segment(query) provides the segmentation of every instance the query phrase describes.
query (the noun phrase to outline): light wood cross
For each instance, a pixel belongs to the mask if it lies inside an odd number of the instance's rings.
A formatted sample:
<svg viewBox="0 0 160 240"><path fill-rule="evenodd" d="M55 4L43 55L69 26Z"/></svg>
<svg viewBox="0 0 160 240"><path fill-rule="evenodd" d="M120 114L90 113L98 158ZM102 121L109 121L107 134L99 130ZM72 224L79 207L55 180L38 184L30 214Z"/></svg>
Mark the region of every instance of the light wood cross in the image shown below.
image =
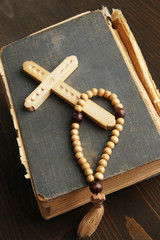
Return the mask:
<svg viewBox="0 0 160 240"><path fill-rule="evenodd" d="M33 111L37 109L49 96L53 92L73 106L76 105L80 97L81 93L74 89L63 81L78 67L78 61L76 56L70 56L65 59L57 68L50 73L46 70L37 64L32 61L28 61L24 62L23 66L23 70L29 75L39 82L41 83L39 85L25 100L24 106L30 111ZM88 99L85 104L83 108L83 112L90 118L98 124L105 129L112 129L115 124L115 116L110 113L92 101Z"/></svg>

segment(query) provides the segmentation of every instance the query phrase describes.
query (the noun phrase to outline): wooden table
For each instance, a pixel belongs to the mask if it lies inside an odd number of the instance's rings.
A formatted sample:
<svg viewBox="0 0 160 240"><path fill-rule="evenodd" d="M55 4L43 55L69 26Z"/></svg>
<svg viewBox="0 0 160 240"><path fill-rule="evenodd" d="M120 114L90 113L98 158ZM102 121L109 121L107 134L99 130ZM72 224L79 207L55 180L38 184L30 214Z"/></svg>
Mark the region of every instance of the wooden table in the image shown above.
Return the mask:
<svg viewBox="0 0 160 240"><path fill-rule="evenodd" d="M160 83L159 79L160 73L160 5L159 0L132 0L128 1L122 0L108 0L104 1L96 0L67 0L31 0L0 0L0 47L1 47L41 29L80 13L89 10L101 9L101 5L107 5L110 11L113 7L121 9L128 22L131 29L136 38L145 58L153 78L160 89ZM0 185L0 240L37 240L47 240L52 239L57 240L61 239L66 240L76 239L76 229L79 222L82 217L87 210L87 205L70 212L57 217L49 221L45 221L40 215L32 190L30 182L24 178L25 171L19 160L19 156L15 133L7 105L3 93L2 86L0 86ZM131 239L138 240L160 239L160 175L151 179L109 195L105 204L105 215L97 231L90 239L99 240L127 240Z"/></svg>

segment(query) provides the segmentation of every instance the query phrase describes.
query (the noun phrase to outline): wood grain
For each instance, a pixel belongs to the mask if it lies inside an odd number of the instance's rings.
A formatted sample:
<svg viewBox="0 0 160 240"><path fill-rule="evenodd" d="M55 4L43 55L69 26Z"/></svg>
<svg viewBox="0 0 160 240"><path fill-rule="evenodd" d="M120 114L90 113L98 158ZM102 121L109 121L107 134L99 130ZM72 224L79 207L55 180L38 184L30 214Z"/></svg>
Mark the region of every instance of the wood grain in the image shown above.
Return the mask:
<svg viewBox="0 0 160 240"><path fill-rule="evenodd" d="M126 216L126 226L132 239L135 240L140 240L142 239L147 240L151 240L151 238L146 232L134 219L135 218L131 218Z"/></svg>
<svg viewBox="0 0 160 240"><path fill-rule="evenodd" d="M113 0L100 1L96 0L94 1L88 0L84 1L72 0L64 1L40 0L42 1L18 0L4 0L0 2L0 30L1 34L0 43L1 47L5 45L30 34L43 28L85 11L100 8L102 4L108 6L110 10L113 8L120 8L125 16L132 31L139 44L152 76L155 81L158 88L160 88L159 76L160 74L159 68L160 62L159 50L160 44L159 34L160 10L158 0L137 1ZM41 218L33 194L30 182L24 179L24 167L20 164L17 144L15 138L15 133L1 86L0 91L0 107L1 111L0 118L0 185L1 192L0 199L1 208L0 215L0 240L41 239L67 240L76 239L76 229L79 222L90 205L84 206L47 222ZM160 176L156 177L134 186L109 195L105 204L105 213L104 218L98 230L90 239L97 240L135 239L130 234L126 226L126 216L135 220L151 239L156 240L160 239L159 219L160 211Z"/></svg>

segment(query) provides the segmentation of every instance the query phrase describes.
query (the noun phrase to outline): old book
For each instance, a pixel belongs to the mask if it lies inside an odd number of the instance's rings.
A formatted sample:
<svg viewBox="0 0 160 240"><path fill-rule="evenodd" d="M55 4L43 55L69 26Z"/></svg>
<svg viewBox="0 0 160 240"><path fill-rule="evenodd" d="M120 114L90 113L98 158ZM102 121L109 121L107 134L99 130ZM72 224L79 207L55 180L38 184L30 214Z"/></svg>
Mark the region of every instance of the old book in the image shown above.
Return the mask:
<svg viewBox="0 0 160 240"><path fill-rule="evenodd" d="M142 55L131 32L120 11L114 10L111 17L105 8L101 11L87 12L50 27L9 45L3 48L1 52L1 76L6 96L17 133L17 139L22 163L25 165L27 173L25 177L30 178L33 188L42 215L45 220L80 206L90 201L90 194L85 176L75 160L70 138L70 130L71 118L74 111L72 106L53 94L35 111L29 113L24 107L24 100L37 86L36 81L24 73L22 67L24 62L32 60L50 72L60 64L67 56L76 55L79 62L78 68L67 78L66 82L81 93L94 87L107 89L117 94L123 104L126 111L124 130L121 135L119 141L112 154L105 173L105 178L103 182L104 193L108 194L128 186L158 173L160 169L160 144L159 94L152 80ZM106 131L86 117L81 126L80 135L85 155L94 171L104 147L110 136L110 131ZM108 102L95 98L94 101L112 113L113 109Z"/></svg>

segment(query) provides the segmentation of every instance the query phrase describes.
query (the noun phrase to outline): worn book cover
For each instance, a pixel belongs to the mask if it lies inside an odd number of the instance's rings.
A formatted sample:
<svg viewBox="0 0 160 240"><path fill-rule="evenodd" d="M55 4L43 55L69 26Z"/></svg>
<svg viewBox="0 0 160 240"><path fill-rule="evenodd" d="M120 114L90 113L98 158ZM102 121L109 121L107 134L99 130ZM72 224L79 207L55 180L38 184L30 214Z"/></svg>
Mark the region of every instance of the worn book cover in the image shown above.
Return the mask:
<svg viewBox="0 0 160 240"><path fill-rule="evenodd" d="M123 58L121 53L107 23L104 14L98 10L93 12L88 12L57 25L44 30L4 47L1 53L1 60L2 76L7 98L8 99L15 126L18 132L18 142L20 150L21 160L25 165L28 172L27 176L31 179L33 189L44 217L49 218L83 204L89 202L89 192L84 174L74 157L70 136L71 117L74 111L73 107L61 99L57 96L53 94L35 111L29 113L24 107L24 102L26 97L37 87L38 83L22 71L23 62L32 60L50 72L54 69L68 56L73 55L77 56L78 62L78 68L67 78L65 82L80 92L85 92L93 87L98 88L103 88L117 94L123 105L126 113L124 129L114 150L108 163L104 176L104 193L109 193L127 186L159 172L160 166L160 136L152 117ZM110 136L110 131L106 131L86 117L81 125L80 134L84 154L93 169L95 170L105 145ZM114 110L110 103L101 99L93 98L94 101L113 114ZM137 169L141 169L138 173ZM145 166L144 170L141 168Z"/></svg>

